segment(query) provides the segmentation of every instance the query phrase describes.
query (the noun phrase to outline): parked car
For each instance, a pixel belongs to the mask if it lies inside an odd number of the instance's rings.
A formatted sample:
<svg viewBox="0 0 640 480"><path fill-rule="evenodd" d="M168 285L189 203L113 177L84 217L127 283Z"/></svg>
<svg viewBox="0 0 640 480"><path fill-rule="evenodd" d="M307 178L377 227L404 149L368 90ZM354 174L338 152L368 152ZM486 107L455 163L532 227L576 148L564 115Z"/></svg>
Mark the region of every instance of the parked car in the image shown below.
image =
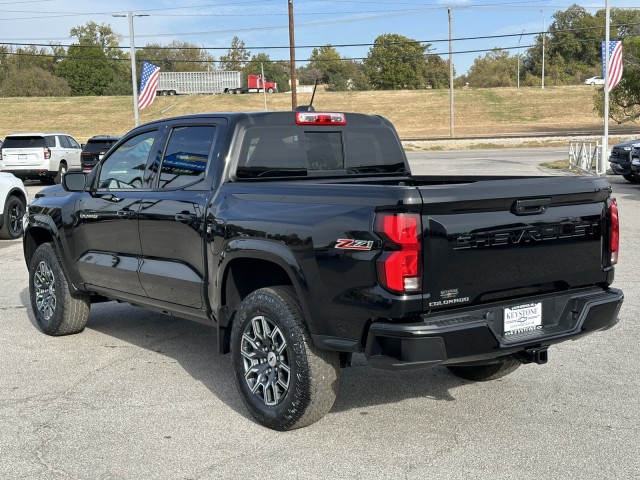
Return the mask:
<svg viewBox="0 0 640 480"><path fill-rule="evenodd" d="M8 135L5 139L2 148L2 171L12 173L20 179L39 179L44 183L59 183L61 178L68 170L73 169L79 170L81 166L80 160L81 146L74 138L67 134L61 133L21 133Z"/></svg>
<svg viewBox="0 0 640 480"><path fill-rule="evenodd" d="M11 174L2 172L0 175L0 239L13 239L18 238L22 235L23 231L22 219L25 213L25 209L27 202L27 193L22 181Z"/></svg>
<svg viewBox="0 0 640 480"><path fill-rule="evenodd" d="M604 85L604 78L599 76L596 76L588 78L584 81L585 84L592 85Z"/></svg>
<svg viewBox="0 0 640 480"><path fill-rule="evenodd" d="M640 139L635 139L615 144L611 149L609 160L611 170L616 174L621 175L628 181L633 182L640 180L640 178L631 168L631 157L634 146L640 146Z"/></svg>
<svg viewBox="0 0 640 480"><path fill-rule="evenodd" d="M90 171L106 153L120 138L119 136L99 135L91 137L83 147L81 154L81 167L83 171Z"/></svg>

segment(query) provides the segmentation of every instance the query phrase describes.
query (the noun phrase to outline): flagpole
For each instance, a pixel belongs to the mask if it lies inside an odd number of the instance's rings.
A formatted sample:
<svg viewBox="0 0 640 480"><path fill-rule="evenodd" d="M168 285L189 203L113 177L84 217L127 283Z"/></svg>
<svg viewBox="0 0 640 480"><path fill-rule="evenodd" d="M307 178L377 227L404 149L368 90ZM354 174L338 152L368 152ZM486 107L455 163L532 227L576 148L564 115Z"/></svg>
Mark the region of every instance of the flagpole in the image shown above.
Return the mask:
<svg viewBox="0 0 640 480"><path fill-rule="evenodd" d="M132 80L133 94L134 122L134 126L138 127L139 123L138 96L137 77L134 39L134 33L133 16L149 16L146 14L138 14L134 15L130 10L126 16L128 18L129 28L130 55L131 61ZM125 17L125 15L117 14L113 14L112 17Z"/></svg>
<svg viewBox="0 0 640 480"><path fill-rule="evenodd" d="M609 84L610 80L609 76L610 44L610 15L609 0L605 0L605 67L604 102L604 132L602 141L601 160L598 165L597 173L600 175L606 175L606 169L605 162L609 159L605 158L608 154L609 117Z"/></svg>

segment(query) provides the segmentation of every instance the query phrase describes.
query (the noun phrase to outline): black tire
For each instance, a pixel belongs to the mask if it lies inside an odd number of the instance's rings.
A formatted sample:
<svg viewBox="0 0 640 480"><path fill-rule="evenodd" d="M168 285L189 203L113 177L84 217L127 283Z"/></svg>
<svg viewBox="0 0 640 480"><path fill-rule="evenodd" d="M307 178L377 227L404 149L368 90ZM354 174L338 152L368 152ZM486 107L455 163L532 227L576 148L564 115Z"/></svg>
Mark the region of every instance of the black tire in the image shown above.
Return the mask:
<svg viewBox="0 0 640 480"><path fill-rule="evenodd" d="M316 349L312 343L299 302L292 287L286 285L255 290L244 299L234 319L231 334L232 363L238 390L245 405L258 422L269 428L284 431L308 426L324 417L334 404L339 382L339 353Z"/></svg>
<svg viewBox="0 0 640 480"><path fill-rule="evenodd" d="M273 88L271 88L271 87L267 89L267 93L272 94L275 92Z"/></svg>
<svg viewBox="0 0 640 480"><path fill-rule="evenodd" d="M67 163L63 161L61 161L59 165L58 173L53 179L53 183L58 184L60 184L62 180L62 177L66 174L68 170Z"/></svg>
<svg viewBox="0 0 640 480"><path fill-rule="evenodd" d="M628 181L632 183L636 183L638 179L634 173L630 173L626 174L623 174L623 178Z"/></svg>
<svg viewBox="0 0 640 480"><path fill-rule="evenodd" d="M37 322L43 332L49 335L58 336L79 333L85 328L88 318L90 306L89 298L75 297L70 294L68 282L62 268L56 251L51 243L44 243L37 248L30 262L29 269L29 288L31 305Z"/></svg>
<svg viewBox="0 0 640 480"><path fill-rule="evenodd" d="M505 357L498 362L484 365L462 366L457 366L453 365L447 367L452 373L461 378L473 381L488 381L497 379L505 376L513 372L521 365L520 361L512 357Z"/></svg>
<svg viewBox="0 0 640 480"><path fill-rule="evenodd" d="M19 238L23 234L22 219L25 213L25 204L19 197L12 195L6 199L4 210L4 222L0 231L0 239L10 240Z"/></svg>

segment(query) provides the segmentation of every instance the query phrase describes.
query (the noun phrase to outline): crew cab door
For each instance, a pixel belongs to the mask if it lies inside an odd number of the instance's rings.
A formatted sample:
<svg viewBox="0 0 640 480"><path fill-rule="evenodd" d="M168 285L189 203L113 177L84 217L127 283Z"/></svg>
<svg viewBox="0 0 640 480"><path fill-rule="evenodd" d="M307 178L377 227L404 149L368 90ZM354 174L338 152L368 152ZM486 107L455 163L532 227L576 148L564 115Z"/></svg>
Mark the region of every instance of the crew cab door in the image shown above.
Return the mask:
<svg viewBox="0 0 640 480"><path fill-rule="evenodd" d="M128 138L99 165L95 174L91 178L91 191L82 193L77 205L77 223L73 230L77 267L84 281L91 285L129 294L146 296L138 277L138 272L141 253L141 247L138 229L138 215L143 196L148 189L144 183L144 172L154 143L159 141L158 129L151 129Z"/></svg>
<svg viewBox="0 0 640 480"><path fill-rule="evenodd" d="M142 255L140 270L140 281L149 297L194 309L204 308L203 293L205 277L205 239L209 225L205 213L212 194L212 179L218 163L218 148L215 142L224 126L224 121L190 119L183 122L173 122L168 130L163 155L153 161L149 180L152 188L146 194L140 210L139 227Z"/></svg>

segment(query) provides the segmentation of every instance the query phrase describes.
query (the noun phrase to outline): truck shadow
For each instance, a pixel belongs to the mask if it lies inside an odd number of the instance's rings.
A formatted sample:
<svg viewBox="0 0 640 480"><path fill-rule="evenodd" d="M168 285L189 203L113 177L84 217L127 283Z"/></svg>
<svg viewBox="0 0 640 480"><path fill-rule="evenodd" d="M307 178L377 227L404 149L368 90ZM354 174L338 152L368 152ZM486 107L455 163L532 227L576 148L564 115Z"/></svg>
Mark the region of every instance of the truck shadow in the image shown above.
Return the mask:
<svg viewBox="0 0 640 480"><path fill-rule="evenodd" d="M109 302L92 306L86 329L110 338L104 341L97 337L92 343L103 343L105 347L113 348L113 339L159 354L178 363L191 377L200 382L221 401L245 418L256 422L246 409L235 387L230 356L217 353L217 334L213 328L185 320L152 312L127 304ZM331 411L338 412L363 409L367 407L399 402L408 398L422 398L450 401L456 400L448 391L465 383L442 368L402 372L393 372L370 368L363 355L355 354L351 368L342 369L336 402ZM30 307L28 289L21 292L21 299L27 310L29 319L37 330L37 325Z"/></svg>

